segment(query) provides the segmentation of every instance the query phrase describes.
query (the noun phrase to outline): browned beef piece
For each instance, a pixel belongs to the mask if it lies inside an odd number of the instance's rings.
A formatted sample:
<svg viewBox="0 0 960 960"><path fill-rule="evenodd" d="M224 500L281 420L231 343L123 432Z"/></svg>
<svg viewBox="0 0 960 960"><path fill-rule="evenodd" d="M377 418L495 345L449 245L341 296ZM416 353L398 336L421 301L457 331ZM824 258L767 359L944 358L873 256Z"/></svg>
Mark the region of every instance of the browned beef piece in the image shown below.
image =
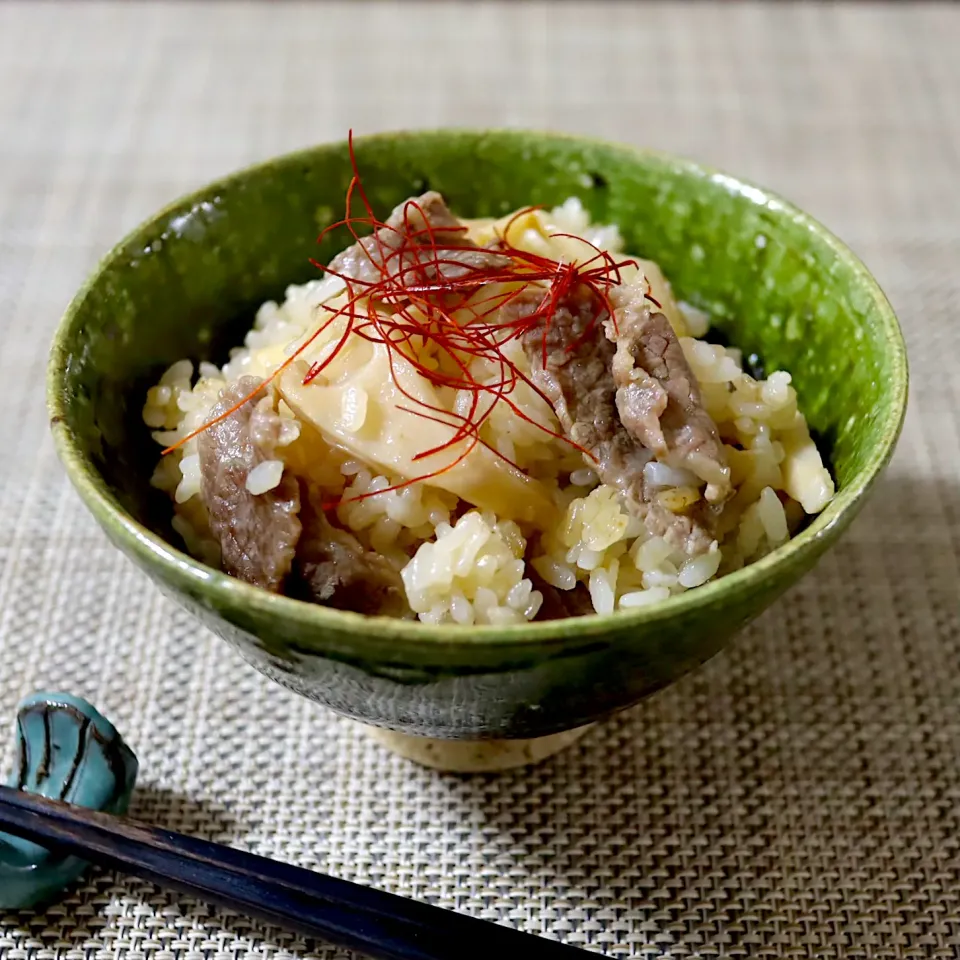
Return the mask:
<svg viewBox="0 0 960 960"><path fill-rule="evenodd" d="M723 502L731 493L730 472L717 427L703 406L699 386L687 362L676 334L664 313L651 311L645 299L630 286L613 290L612 297L616 327L609 320L605 325L607 337L617 345L611 371L616 385L616 405L623 425L663 462L677 469L686 469L706 483L705 498L711 502Z"/></svg>
<svg viewBox="0 0 960 960"><path fill-rule="evenodd" d="M533 569L528 569L526 576L532 581L534 589L540 591L544 600L534 620L552 620L592 614L595 612L588 590L584 584L578 583L572 590L561 590L547 583Z"/></svg>
<svg viewBox="0 0 960 960"><path fill-rule="evenodd" d="M301 528L299 517L300 499L297 480L285 475L277 488L256 496L247 490L246 483L250 470L266 460L273 459L280 423L275 411L258 409L259 395L199 435L198 442L201 473L201 496L208 512L211 530L221 546L223 571L235 577L274 592L280 592L291 567ZM263 383L257 378L246 376L224 389L212 412L212 417L220 416Z"/></svg>
<svg viewBox="0 0 960 960"><path fill-rule="evenodd" d="M604 482L622 491L628 509L643 520L651 534L660 536L692 557L706 552L713 540L711 511L701 505L679 515L664 507L645 486L643 468L654 456L622 421L616 405L616 388L612 371L616 347L604 336L602 324L605 314L594 319L596 308L594 296L585 288L580 288L556 309L546 329L546 363L544 367L544 328L541 324L524 334L523 345L532 365L532 379L552 405L568 438L593 456L587 461ZM544 291L528 287L501 309L511 315L528 316L536 311Z"/></svg>
<svg viewBox="0 0 960 960"><path fill-rule="evenodd" d="M330 523L316 494L304 485L301 490L303 533L296 551L294 593L304 599L330 607L371 615L410 616L410 610L400 575L382 556L365 549L352 534Z"/></svg>
<svg viewBox="0 0 960 960"><path fill-rule="evenodd" d="M597 462L589 464L599 471L601 478L624 492L628 498L638 503L644 501L643 468L653 457L622 425L617 411L611 369L616 347L604 337L601 323L594 322L595 302L589 291L582 287L558 307L545 331L542 324L524 333L523 345L532 365L534 382L550 402L567 436L576 444L592 454ZM534 313L544 294L543 289L531 287L522 291L502 309L517 312L522 316ZM542 364L546 347L546 367Z"/></svg>
<svg viewBox="0 0 960 960"><path fill-rule="evenodd" d="M656 500L655 495L645 504L646 508L642 517L645 527L651 536L659 536L691 557L699 556L708 552L713 541L717 539L715 531L717 518L713 510L701 501L684 513L675 513Z"/></svg>
<svg viewBox="0 0 960 960"><path fill-rule="evenodd" d="M409 199L397 207L379 230L347 248L332 259L330 265L331 271L369 285L381 281L383 265L393 275L405 274L404 283L428 283L440 276L453 280L471 270L504 268L509 262L506 258L477 246L466 237L465 227L450 211L439 192L431 191L419 197ZM417 254L413 244L443 249L424 249L421 256Z"/></svg>

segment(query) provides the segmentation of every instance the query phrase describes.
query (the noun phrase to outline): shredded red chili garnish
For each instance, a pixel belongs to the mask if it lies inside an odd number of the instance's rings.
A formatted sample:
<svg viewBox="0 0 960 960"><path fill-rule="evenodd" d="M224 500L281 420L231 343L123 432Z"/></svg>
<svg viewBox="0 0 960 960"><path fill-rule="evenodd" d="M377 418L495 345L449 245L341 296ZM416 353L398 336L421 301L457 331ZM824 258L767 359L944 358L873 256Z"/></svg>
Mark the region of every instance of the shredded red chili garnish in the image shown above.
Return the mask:
<svg viewBox="0 0 960 960"><path fill-rule="evenodd" d="M415 461L434 456L467 440L466 449L444 467L380 490L339 501L352 502L434 478L456 467L480 444L516 469L520 468L479 436L497 403L506 403L515 415L588 455L592 455L567 437L535 421L510 396L519 383L525 383L550 406L542 391L504 354L503 346L539 327L543 332L543 365L547 365L547 335L555 312L577 288L586 288L596 307L582 336L565 348L570 353L591 334L602 317L609 317L616 324L608 290L622 282L621 270L635 260L619 260L593 245L594 255L582 263L564 262L516 248L509 239L515 222L540 208L526 207L513 215L490 249L490 264L453 259L450 254L479 248L451 240L452 228L434 229L414 199L406 203L403 226L398 230L376 218L361 181L351 131L349 147L353 176L347 190L345 217L320 232L319 243L336 229L347 228L356 243L372 234L377 245L369 259L380 275L373 283L342 274L330 266L311 261L318 268L345 281L347 301L337 308L320 304L330 316L254 391L162 452L168 454L239 409L285 371L335 320L344 320L343 331L325 358L311 365L302 382L312 383L333 361L352 335L386 346L394 385L411 403L397 409L452 428L447 442L416 454ZM470 393L469 409L463 414L426 403L406 392L396 370L398 362L406 363L432 385ZM537 309L508 320L501 315L501 308L533 284L544 291ZM470 370L476 359L488 360L499 373L491 382L479 382ZM415 344L434 343L439 362L437 370L422 361ZM509 284L486 297L480 292L490 284ZM379 230L397 233L388 249ZM360 198L364 215L352 214L356 195ZM410 218L414 210L425 227L416 230ZM588 242L570 233L550 235ZM452 275L445 274L442 267L456 267Z"/></svg>

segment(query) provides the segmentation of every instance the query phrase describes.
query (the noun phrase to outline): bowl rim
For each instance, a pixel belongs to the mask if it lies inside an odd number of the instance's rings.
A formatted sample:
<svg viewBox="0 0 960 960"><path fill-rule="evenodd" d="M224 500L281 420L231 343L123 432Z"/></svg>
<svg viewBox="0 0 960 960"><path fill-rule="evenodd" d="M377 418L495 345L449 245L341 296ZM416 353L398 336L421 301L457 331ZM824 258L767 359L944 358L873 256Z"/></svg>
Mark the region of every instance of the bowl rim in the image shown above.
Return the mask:
<svg viewBox="0 0 960 960"><path fill-rule="evenodd" d="M447 127L389 131L353 138L359 153L366 144L410 138L437 140L450 137L538 139L599 148L640 162L653 161L691 178L710 181L798 224L830 247L844 267L864 285L879 323L891 376L887 386L890 396L881 441L869 451L867 461L805 529L766 556L706 584L646 607L562 619L507 625L440 625L341 611L271 593L208 567L134 519L117 501L68 426L63 383L71 355L64 342L80 309L105 271L158 223L248 178L282 165L295 164L325 150L343 149L347 141L328 141L273 157L236 170L175 199L138 224L104 254L69 303L54 333L46 379L48 413L56 451L73 486L100 524L108 527L116 544L149 567L158 564L182 588L214 595L217 609L253 609L261 616L292 621L304 629L297 645L319 652L328 645L324 632L350 634L362 644L402 643L409 648L474 648L487 643L506 650L533 645L545 651L555 644L568 646L578 640L593 641L615 624L618 630L643 627L706 610L734 594L749 592L793 564L815 559L823 547L851 521L863 499L892 457L905 418L909 381L906 347L894 310L871 272L855 253L819 221L773 191L701 163L663 151L571 133L522 128Z"/></svg>

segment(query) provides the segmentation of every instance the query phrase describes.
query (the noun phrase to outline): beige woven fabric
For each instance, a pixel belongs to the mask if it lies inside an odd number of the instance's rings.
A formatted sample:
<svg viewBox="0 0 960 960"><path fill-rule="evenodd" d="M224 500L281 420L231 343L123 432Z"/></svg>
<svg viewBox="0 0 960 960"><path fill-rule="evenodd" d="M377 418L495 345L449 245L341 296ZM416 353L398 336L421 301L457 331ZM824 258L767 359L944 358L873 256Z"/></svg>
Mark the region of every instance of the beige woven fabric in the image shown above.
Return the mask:
<svg viewBox="0 0 960 960"><path fill-rule="evenodd" d="M0 4L0 381L8 397L0 423L0 706L8 717L21 694L46 686L88 696L116 721L142 758L143 782L133 812L154 822L597 949L612 957L950 958L960 955L960 13L958 7L587 3L87 4ZM58 316L100 253L149 212L207 179L272 154L357 131L442 124L560 127L684 153L776 188L825 221L872 266L902 317L912 360L912 406L897 456L865 515L818 569L714 662L532 771L476 778L437 775L388 755L347 724L261 678L223 644L162 598L105 541L64 480L47 436L42 390L47 345ZM345 955L126 879L95 872L47 915L0 916L0 960L213 960Z"/></svg>

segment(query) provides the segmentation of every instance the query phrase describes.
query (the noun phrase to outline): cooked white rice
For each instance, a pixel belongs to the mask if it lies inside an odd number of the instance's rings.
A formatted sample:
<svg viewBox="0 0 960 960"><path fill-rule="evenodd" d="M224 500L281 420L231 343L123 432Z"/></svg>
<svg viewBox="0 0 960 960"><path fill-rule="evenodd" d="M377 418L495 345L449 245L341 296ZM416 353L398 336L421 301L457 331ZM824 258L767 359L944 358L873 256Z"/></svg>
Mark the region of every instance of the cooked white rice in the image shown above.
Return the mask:
<svg viewBox="0 0 960 960"><path fill-rule="evenodd" d="M389 558L400 571L410 605L422 622L473 624L521 623L536 616L543 598L528 578L531 568L550 585L566 591L583 582L598 613L638 608L692 588L760 557L785 542L807 515L821 511L834 494L833 482L808 431L788 372L777 371L760 381L743 372L740 351L706 343L707 316L676 301L656 264L639 260L639 270L627 282L649 283L674 327L702 391L704 403L726 442L735 493L722 512L720 539L706 555L692 559L678 553L627 513L616 490L601 483L576 450L516 415L505 403L495 406L484 430L484 439L533 479L539 498L554 507L558 520L503 515L460 497L464 489L424 482L337 507L337 519L368 547ZM168 369L148 394L142 417L161 446L170 446L204 424L223 387L244 375L268 377L319 324L318 304L335 304L343 291L342 281L328 277L288 288L283 303L267 302L258 310L253 327L223 367L180 360ZM389 487L406 478L330 441L362 435L364 424L379 411L375 377L367 343L350 343L337 359L341 381L334 437L301 418L272 389L260 402L275 407L283 422L276 457L253 470L246 483L253 494L273 489L288 470L340 501ZM219 564L219 547L211 536L201 496L197 442L195 438L159 462L151 482L173 500L174 527L192 554L212 565ZM592 225L578 199L551 211L527 214L515 226L510 239L517 246L558 259L584 258L586 248L573 239L550 237L549 233L573 233L612 253L623 251L617 227ZM677 497L697 496L695 478L656 462L648 464L646 481ZM535 423L560 432L555 415L532 390L521 384L511 397ZM479 448L467 459L487 499L497 500L496 476L483 473ZM471 221L471 237L485 243L507 221ZM309 363L331 350L337 327L308 347ZM504 349L519 369L530 370L522 349L515 340ZM470 370L477 380L498 376L479 359ZM443 395L444 387L436 392L450 408L463 410L464 398ZM504 490L498 502L513 503L515 491ZM392 439L402 450L406 437L401 429Z"/></svg>

